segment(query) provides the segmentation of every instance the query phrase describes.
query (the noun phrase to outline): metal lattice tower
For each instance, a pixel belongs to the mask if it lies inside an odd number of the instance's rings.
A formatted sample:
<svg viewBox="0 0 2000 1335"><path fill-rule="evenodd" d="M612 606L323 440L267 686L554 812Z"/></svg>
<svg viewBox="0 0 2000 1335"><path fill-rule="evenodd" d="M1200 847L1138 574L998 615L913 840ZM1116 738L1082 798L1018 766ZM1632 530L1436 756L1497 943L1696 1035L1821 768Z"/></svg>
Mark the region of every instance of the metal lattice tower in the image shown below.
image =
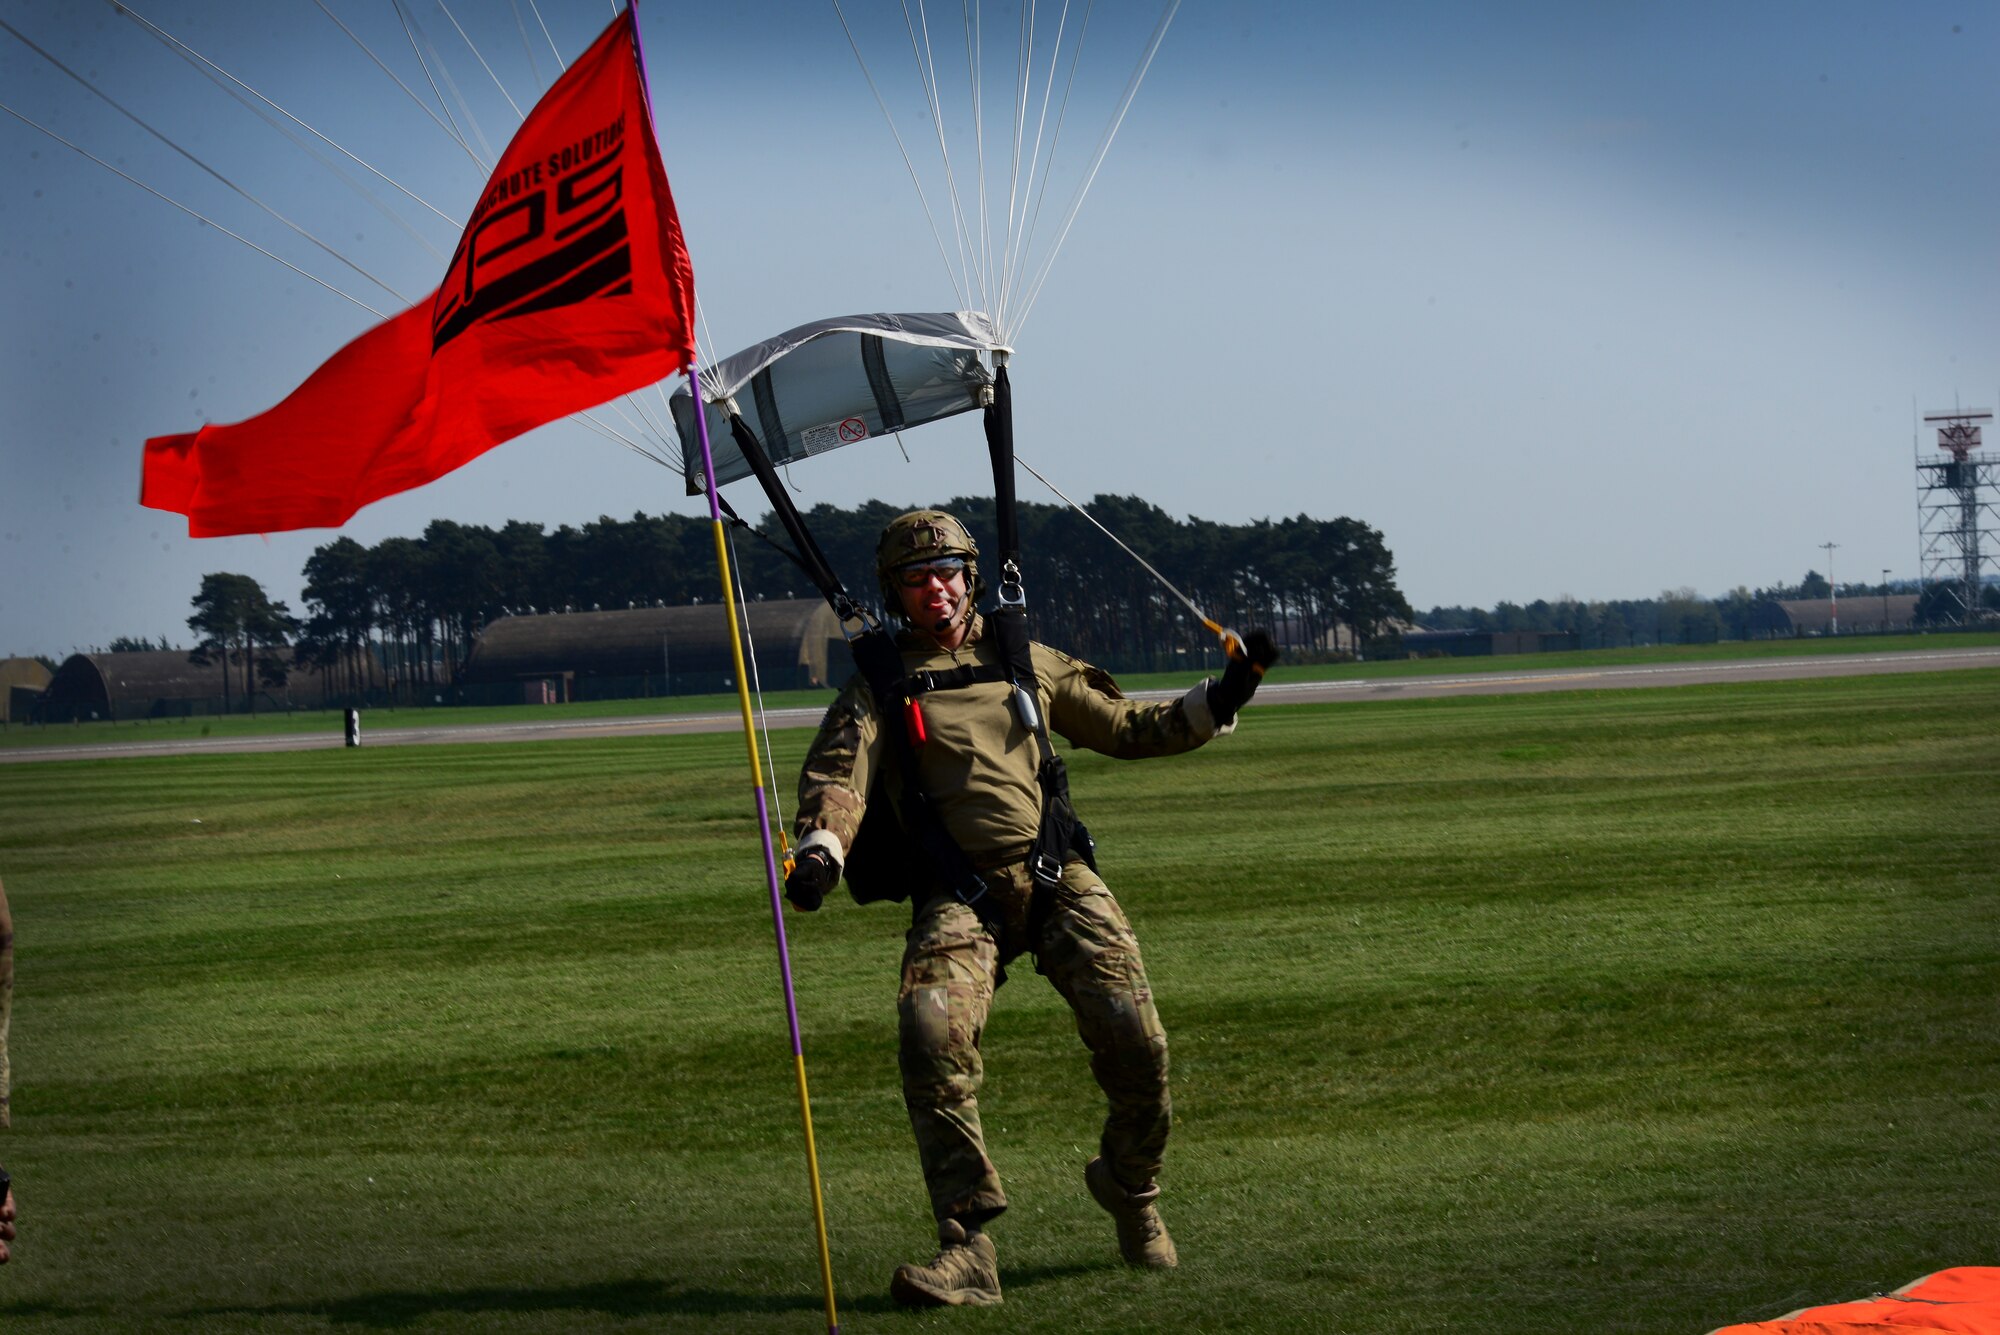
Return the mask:
<svg viewBox="0 0 2000 1335"><path fill-rule="evenodd" d="M1967 410L1926 414L1923 421L1938 426L1938 451L1916 455L1921 577L1924 590L1940 585L1947 590L1949 618L1954 624L1968 625L1982 617L1981 594L1987 576L2000 574L2000 460L1971 457L1982 442L1981 423L1992 421L1992 412Z"/></svg>

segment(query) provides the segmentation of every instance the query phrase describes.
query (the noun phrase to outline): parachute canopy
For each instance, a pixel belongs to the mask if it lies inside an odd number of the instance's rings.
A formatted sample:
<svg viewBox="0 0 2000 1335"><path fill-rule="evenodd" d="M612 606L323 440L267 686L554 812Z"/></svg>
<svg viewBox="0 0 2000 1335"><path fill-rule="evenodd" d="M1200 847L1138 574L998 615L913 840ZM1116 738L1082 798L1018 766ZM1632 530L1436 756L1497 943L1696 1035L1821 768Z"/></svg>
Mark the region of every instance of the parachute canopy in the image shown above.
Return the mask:
<svg viewBox="0 0 2000 1335"><path fill-rule="evenodd" d="M966 311L942 313L872 314L831 318L803 325L757 344L700 371L717 484L722 485L750 475L751 468L734 441L729 420L732 404L775 465L791 462L886 432L921 425L983 406L993 379L981 355L1004 350L987 315ZM684 386L670 397L690 496L706 492L701 449L690 392Z"/></svg>

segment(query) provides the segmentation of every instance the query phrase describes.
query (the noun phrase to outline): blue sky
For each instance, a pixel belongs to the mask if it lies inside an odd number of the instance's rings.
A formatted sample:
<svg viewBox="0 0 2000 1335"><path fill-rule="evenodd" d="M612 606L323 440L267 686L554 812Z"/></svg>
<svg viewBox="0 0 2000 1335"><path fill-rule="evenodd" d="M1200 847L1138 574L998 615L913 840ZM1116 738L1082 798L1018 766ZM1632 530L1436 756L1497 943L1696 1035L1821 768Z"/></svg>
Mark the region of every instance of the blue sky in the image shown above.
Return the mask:
<svg viewBox="0 0 2000 1335"><path fill-rule="evenodd" d="M2000 12L1974 3L1325 5L1183 5L1020 338L1014 367L1020 453L1074 496L1123 491L1205 519L1351 514L1384 530L1413 604L1625 597L1791 580L1832 558L1841 580L1917 573L1912 413L1999 397ZM299 567L329 531L193 542L176 518L135 504L143 438L266 409L374 318L0 114L0 653L63 654L122 634L178 637L204 571L248 572L299 609ZM833 313L958 305L904 167L829 4L704 6L649 0L642 11L664 156L689 236L712 353ZM414 300L435 285L444 264L108 5L0 0L1 16L225 175ZM465 212L483 174L312 5L156 0L139 11L453 215ZM365 509L345 530L367 544L430 521L584 523L602 514L697 510L670 472L563 424L507 444L439 484ZM0 32L0 100L386 311L396 303L165 148ZM794 472L809 498L919 502L989 487L974 429L947 423L893 442L871 442ZM1064 172L1087 155L1157 10L1121 3L1094 15ZM913 152L923 137L899 6L844 3ZM543 43L532 71L508 3L462 0L451 8L519 100L553 70ZM497 147L512 119L440 12L412 6ZM409 79L421 79L388 4L327 1ZM1011 95L1015 8L987 3L988 111ZM598 0L540 10L566 55L578 53L611 14ZM450 229L417 221L432 247L449 252Z"/></svg>

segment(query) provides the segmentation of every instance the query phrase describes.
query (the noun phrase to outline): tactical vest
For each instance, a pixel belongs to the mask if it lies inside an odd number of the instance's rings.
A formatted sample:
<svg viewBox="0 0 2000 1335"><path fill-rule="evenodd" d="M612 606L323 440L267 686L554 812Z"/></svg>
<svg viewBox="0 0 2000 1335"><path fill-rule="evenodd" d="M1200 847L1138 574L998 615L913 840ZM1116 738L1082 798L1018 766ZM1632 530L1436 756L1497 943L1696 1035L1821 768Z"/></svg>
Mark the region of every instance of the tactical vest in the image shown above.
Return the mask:
<svg viewBox="0 0 2000 1335"><path fill-rule="evenodd" d="M1041 794L1041 817L1027 861L1034 888L1029 918L1031 935L1045 917L1065 862L1074 854L1095 869L1094 842L1076 815L1069 796L1066 766L1049 741L1023 613L1004 606L986 617L1001 654L1000 664L969 664L947 670L904 673L900 651L887 631L872 631L852 641L855 658L876 702L879 724L895 753L903 778L898 804L887 801L887 780L878 775L871 787L863 820L847 854L844 873L851 894L859 903L906 900L915 889L924 893L914 906L919 911L933 894L947 893L974 910L999 941L1005 933L1000 911L971 861L948 832L930 796L920 787L918 749L922 739L911 736L913 726L921 726L921 709L912 707L928 693L1002 681L1012 686L1010 704L1018 720L1036 739L1038 758L1036 781Z"/></svg>

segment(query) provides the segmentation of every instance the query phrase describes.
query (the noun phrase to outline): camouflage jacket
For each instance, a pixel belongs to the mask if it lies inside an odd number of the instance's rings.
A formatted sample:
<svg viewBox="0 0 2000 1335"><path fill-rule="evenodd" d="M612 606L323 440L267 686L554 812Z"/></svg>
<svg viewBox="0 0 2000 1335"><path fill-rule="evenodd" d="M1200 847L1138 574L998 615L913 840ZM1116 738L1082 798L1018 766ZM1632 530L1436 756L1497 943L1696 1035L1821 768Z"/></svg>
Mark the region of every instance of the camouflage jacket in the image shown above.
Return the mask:
<svg viewBox="0 0 2000 1335"><path fill-rule="evenodd" d="M1041 798L1035 777L1039 754L1034 735L1015 718L1009 683L997 681L932 692L920 697L927 741L917 749L920 787L935 805L948 831L977 867L993 867L1022 856L1039 828ZM1125 699L1110 674L1036 642L1031 648L1042 711L1051 731L1073 745L1126 760L1188 752L1230 728L1217 728L1208 709L1204 682L1173 702L1141 703ZM801 772L795 830L799 851L820 846L842 864L859 827L872 780L887 767L885 793L899 802L903 786L894 747L888 745L869 685L857 672L827 712ZM966 642L954 652L908 630L897 637L906 672L1000 663L997 645L975 616Z"/></svg>

